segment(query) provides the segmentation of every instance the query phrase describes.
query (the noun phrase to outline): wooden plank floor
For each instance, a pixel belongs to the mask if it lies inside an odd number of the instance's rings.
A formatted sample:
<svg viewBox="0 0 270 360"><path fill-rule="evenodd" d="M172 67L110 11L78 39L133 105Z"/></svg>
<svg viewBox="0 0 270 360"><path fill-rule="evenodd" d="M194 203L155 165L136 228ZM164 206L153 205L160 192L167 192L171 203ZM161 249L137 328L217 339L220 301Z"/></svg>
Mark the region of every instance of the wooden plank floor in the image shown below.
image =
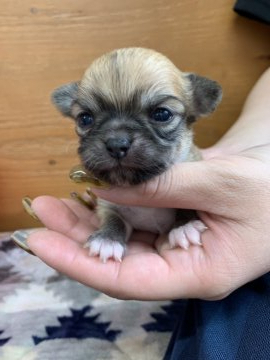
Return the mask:
<svg viewBox="0 0 270 360"><path fill-rule="evenodd" d="M34 224L23 211L21 205L21 198L26 195L34 197L40 194L49 194L57 196L67 196L74 187L69 181L67 175L71 166L78 162L76 154L76 139L71 122L61 117L50 104L50 93L54 88L63 83L80 78L84 70L95 57L115 48L130 46L140 46L153 48L167 55L183 70L196 72L217 80L222 84L224 91L223 102L215 114L206 119L202 119L196 127L196 140L201 147L213 144L237 118L247 93L261 73L270 65L270 27L247 19L241 18L232 11L234 1L230 0L170 0L126 1L88 0L42 0L35 2L28 0L2 0L0 14L0 93L1 97L0 116L0 230L5 231Z"/></svg>

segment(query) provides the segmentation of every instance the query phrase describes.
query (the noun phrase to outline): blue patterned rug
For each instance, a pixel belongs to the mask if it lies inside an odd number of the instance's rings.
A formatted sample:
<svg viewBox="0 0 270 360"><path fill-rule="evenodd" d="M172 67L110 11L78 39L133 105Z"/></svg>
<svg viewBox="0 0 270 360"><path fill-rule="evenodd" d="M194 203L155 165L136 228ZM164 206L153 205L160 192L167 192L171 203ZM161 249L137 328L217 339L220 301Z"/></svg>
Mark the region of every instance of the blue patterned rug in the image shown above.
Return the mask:
<svg viewBox="0 0 270 360"><path fill-rule="evenodd" d="M58 273L43 263L37 258L28 254L14 245L7 234L1 234L0 242L0 360L7 360L90 360L134 360L157 360L162 359L177 317L182 310L184 305L183 301L153 302L125 301L113 299L90 288L84 286Z"/></svg>

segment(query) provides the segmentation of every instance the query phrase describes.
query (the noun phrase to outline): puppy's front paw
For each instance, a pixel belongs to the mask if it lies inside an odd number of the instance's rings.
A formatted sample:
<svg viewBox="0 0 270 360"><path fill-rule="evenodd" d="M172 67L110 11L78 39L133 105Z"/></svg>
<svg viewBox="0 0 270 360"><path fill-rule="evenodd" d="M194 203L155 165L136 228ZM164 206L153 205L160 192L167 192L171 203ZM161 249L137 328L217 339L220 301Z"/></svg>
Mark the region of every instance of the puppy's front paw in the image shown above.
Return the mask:
<svg viewBox="0 0 270 360"><path fill-rule="evenodd" d="M99 256L101 260L105 263L109 258L112 258L117 261L121 262L125 251L125 246L121 243L118 241L110 239L97 232L90 236L85 246L89 248L89 252L90 256Z"/></svg>
<svg viewBox="0 0 270 360"><path fill-rule="evenodd" d="M202 245L201 238L201 233L207 229L207 228L202 221L198 220L192 220L186 224L177 228L172 229L169 234L168 236L169 238L169 242L172 248L178 247L178 246L187 250L191 244L196 245Z"/></svg>

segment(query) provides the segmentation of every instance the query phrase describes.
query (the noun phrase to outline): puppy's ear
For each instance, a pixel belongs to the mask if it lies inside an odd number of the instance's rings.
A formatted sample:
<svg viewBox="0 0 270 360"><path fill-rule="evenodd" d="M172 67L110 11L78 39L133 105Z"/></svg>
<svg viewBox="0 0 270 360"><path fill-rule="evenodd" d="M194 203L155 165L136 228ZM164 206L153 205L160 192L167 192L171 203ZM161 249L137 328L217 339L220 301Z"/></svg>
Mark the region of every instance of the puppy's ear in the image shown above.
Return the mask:
<svg viewBox="0 0 270 360"><path fill-rule="evenodd" d="M190 83L191 91L191 117L194 117L194 119L200 116L205 116L209 114L215 110L222 98L222 88L217 82L201 76L192 73L186 75Z"/></svg>
<svg viewBox="0 0 270 360"><path fill-rule="evenodd" d="M51 98L53 103L60 112L65 116L71 116L71 109L73 102L77 99L78 87L78 82L71 82L73 83L66 84L61 86L53 91Z"/></svg>

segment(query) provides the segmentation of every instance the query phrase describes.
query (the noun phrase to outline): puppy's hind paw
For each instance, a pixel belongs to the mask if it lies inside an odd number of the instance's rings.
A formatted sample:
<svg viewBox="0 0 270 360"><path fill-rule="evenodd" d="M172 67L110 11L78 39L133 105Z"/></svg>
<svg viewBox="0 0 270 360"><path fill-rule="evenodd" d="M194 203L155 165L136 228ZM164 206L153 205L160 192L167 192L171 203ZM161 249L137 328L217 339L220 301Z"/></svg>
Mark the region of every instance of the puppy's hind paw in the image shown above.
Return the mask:
<svg viewBox="0 0 270 360"><path fill-rule="evenodd" d="M172 248L178 247L178 246L182 248L187 250L191 244L194 245L202 245L201 238L201 233L207 229L207 228L202 221L198 220L193 220L184 225L177 228L172 229L169 234L169 242Z"/></svg>
<svg viewBox="0 0 270 360"><path fill-rule="evenodd" d="M84 247L89 248L89 255L92 256L99 256L102 262L106 263L109 258L111 258L115 260L116 261L121 262L125 251L125 246L119 242L117 241L105 238L97 234L98 235L92 234L94 235L90 236L87 242Z"/></svg>

